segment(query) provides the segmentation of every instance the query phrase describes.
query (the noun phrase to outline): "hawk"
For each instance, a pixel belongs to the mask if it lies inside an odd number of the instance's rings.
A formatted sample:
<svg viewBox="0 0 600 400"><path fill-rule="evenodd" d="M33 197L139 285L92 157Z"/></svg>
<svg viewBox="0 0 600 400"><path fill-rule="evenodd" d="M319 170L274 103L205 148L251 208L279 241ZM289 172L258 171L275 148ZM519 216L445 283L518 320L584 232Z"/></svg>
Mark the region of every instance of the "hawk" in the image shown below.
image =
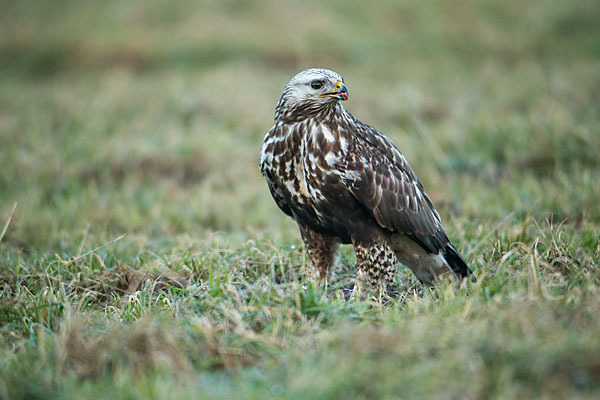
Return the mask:
<svg viewBox="0 0 600 400"><path fill-rule="evenodd" d="M358 120L339 103L348 99L348 91L341 75L326 69L307 69L294 76L285 88L275 110L274 125L265 136L260 156L260 167L277 206L298 224L313 273L316 277L328 278L339 244L352 244L356 255L356 273L359 282L369 287L390 290L393 286L397 262L405 264L423 284L431 284L439 275L454 275L461 280L472 272L449 239L442 225L440 216L405 158L391 140L374 128Z"/></svg>

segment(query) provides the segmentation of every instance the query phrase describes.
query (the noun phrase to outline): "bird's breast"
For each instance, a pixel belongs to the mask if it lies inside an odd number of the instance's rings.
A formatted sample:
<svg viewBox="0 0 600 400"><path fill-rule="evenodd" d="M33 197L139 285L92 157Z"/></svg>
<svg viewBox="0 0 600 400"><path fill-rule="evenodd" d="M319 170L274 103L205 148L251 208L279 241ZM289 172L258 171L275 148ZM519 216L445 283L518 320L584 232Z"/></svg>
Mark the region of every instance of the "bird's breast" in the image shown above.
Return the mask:
<svg viewBox="0 0 600 400"><path fill-rule="evenodd" d="M292 124L292 126L280 126L274 134L266 136L261 155L261 168L270 186L275 187L295 215L314 228L335 226L340 213L346 213L355 200L340 180L340 169L343 165L350 145L349 140L325 125L310 125Z"/></svg>

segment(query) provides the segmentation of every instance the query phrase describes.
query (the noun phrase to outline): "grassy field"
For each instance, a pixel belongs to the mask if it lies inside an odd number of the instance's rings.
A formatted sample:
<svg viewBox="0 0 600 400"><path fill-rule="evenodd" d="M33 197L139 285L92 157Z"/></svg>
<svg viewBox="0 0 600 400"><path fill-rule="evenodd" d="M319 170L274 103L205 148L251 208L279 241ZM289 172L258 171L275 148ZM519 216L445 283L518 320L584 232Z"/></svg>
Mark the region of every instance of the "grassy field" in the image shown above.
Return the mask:
<svg viewBox="0 0 600 400"><path fill-rule="evenodd" d="M90 1L31 2L2 0L0 16L0 399L91 398L231 398L364 399L387 398L599 398L600 389L600 6L596 0L418 2L310 1ZM328 288L310 285L297 227L277 209L258 170L258 153L283 87L296 72L317 65L342 73L351 94L346 106L355 116L385 132L403 151L440 211L450 237L476 272L479 281L460 288L446 282L425 291L404 268L399 275L400 297L384 301L345 301L339 289L353 278L353 252L344 247L338 277Z"/></svg>

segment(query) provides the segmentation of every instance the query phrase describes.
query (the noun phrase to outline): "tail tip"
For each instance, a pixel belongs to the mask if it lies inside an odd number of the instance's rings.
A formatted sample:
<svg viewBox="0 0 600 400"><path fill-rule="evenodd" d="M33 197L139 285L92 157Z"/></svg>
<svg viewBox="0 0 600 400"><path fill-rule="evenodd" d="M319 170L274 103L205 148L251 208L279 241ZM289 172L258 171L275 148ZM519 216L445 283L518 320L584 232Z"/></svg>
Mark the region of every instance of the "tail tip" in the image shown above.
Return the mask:
<svg viewBox="0 0 600 400"><path fill-rule="evenodd" d="M446 261L450 267L461 279L464 278L470 277L475 281L475 277L472 271L452 243L449 242L446 246L444 257Z"/></svg>

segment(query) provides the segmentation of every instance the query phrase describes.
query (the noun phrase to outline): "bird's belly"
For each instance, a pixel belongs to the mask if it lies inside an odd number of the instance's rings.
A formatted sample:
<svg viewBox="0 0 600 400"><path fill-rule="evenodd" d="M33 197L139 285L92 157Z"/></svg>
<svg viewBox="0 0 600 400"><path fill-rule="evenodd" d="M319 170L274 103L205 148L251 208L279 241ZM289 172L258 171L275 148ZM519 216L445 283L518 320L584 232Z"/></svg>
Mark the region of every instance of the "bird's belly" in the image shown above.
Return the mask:
<svg viewBox="0 0 600 400"><path fill-rule="evenodd" d="M348 191L343 188L341 182L329 182L325 181L313 182L308 180L304 190L290 193L290 208L297 222L304 224L316 232L338 238L342 244L350 243L354 225L365 217L364 209ZM285 189L302 187L301 183L294 179L287 185Z"/></svg>
<svg viewBox="0 0 600 400"><path fill-rule="evenodd" d="M271 157L265 157L266 162L262 166L263 172L279 197L278 205L289 210L291 215L297 222L305 225L316 232L338 238L340 242L345 244L350 243L352 234L358 222L373 217L366 214L366 210L352 195L340 180L334 170L324 170L315 159L308 157L302 157L302 151L296 151L293 157L283 157L291 153L281 154L275 154Z"/></svg>

